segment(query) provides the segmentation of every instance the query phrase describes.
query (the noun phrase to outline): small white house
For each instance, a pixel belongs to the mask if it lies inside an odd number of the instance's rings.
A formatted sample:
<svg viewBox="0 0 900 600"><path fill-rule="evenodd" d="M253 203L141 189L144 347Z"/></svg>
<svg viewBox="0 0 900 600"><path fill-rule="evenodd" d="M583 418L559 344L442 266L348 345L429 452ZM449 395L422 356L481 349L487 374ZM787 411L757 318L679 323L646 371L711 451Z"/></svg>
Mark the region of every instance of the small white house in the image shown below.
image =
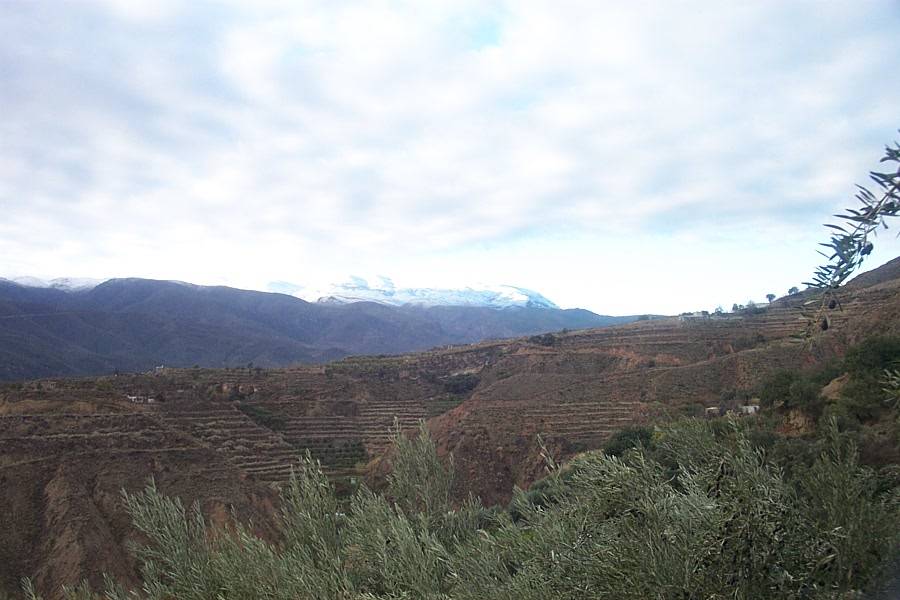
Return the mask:
<svg viewBox="0 0 900 600"><path fill-rule="evenodd" d="M156 402L155 398L138 395L126 395L126 399L130 402L136 404L151 404Z"/></svg>
<svg viewBox="0 0 900 600"><path fill-rule="evenodd" d="M678 318L681 322L688 321L705 320L710 318L710 313L707 311L694 311L696 312L682 313Z"/></svg>

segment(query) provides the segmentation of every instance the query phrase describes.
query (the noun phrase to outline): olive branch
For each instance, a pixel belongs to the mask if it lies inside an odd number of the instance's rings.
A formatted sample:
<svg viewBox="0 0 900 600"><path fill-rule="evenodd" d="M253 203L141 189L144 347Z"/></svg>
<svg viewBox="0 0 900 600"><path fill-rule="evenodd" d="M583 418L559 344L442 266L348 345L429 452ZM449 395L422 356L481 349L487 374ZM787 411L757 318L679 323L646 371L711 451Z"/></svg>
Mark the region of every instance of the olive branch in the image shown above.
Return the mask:
<svg viewBox="0 0 900 600"><path fill-rule="evenodd" d="M873 249L872 238L876 236L879 229L888 229L887 219L900 215L900 143L894 142L893 146L887 145L880 163L888 163L892 167L885 172L870 172L870 177L878 187L877 194L860 185L855 196L859 203L858 208L848 208L844 213L833 215L841 221L824 225L832 231L829 242L819 244L829 252L817 251L829 261L818 267L814 273L811 281L803 283L810 288L821 290L821 305L813 321L822 330L828 330L829 320L824 311L840 306L835 292L862 264Z"/></svg>

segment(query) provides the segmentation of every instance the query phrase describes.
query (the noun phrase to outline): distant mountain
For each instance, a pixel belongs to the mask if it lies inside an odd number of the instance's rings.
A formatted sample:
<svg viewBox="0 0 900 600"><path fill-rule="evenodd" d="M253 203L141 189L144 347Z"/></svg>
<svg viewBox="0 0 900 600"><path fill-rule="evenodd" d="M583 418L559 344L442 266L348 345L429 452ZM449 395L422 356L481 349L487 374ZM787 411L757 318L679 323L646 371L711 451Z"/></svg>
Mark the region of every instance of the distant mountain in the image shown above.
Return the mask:
<svg viewBox="0 0 900 600"><path fill-rule="evenodd" d="M351 276L348 281L319 288L302 286L285 282L272 282L269 287L271 291L291 294L311 302L342 304L358 302L373 302L396 306L411 304L423 306L473 306L499 308L510 307L559 308L556 304L537 292L519 287L507 285L484 285L454 289L418 288L398 288L390 278L381 276L371 282L359 276Z"/></svg>
<svg viewBox="0 0 900 600"><path fill-rule="evenodd" d="M87 278L74 278L68 277L45 280L33 277L17 277L10 280L14 282L28 287L51 288L71 291L92 289L101 283L103 280Z"/></svg>
<svg viewBox="0 0 900 600"><path fill-rule="evenodd" d="M387 354L567 329L598 327L635 321L636 317L609 317L578 309L568 310L529 306L432 306L422 303L406 303L401 306L375 302L311 303L289 295L143 279L114 279L92 286L28 285L0 279L0 380L110 373L114 370L141 371L157 365L180 366L236 366L241 365L280 366L301 362L321 362L353 354Z"/></svg>

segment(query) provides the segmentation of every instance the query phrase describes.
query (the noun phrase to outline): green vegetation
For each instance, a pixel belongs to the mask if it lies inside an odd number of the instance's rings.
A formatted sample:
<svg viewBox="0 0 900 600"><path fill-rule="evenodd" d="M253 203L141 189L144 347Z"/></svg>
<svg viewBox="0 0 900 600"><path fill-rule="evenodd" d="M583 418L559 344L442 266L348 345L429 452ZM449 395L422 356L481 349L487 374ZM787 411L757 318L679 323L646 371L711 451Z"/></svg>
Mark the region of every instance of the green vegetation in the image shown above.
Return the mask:
<svg viewBox="0 0 900 600"><path fill-rule="evenodd" d="M606 453L611 456L621 456L627 450L640 447L646 447L651 443L653 431L649 427L637 426L631 426L620 430L613 435L606 443L603 448Z"/></svg>
<svg viewBox="0 0 900 600"><path fill-rule="evenodd" d="M528 338L529 343L550 347L551 346L555 346L557 342L556 336L551 333L548 333L540 335L535 335Z"/></svg>
<svg viewBox="0 0 900 600"><path fill-rule="evenodd" d="M850 378L840 394L843 404L843 411L858 420L864 421L874 419L887 410L891 400L891 394L885 390L886 371L900 363L900 338L877 337L870 339L848 352L844 364Z"/></svg>
<svg viewBox="0 0 900 600"><path fill-rule="evenodd" d="M395 432L391 475L379 493L355 484L344 498L308 452L282 493L274 542L256 538L250 525L212 526L199 511L163 494L152 482L142 491L122 496L143 545L134 549L143 580L140 590L126 591L110 580L102 596L82 586L68 590L68 599L320 599L367 600L584 599L618 598L850 599L873 587L900 550L900 429L896 381L890 378L900 359L900 337L874 337L849 350L843 359L800 372L779 371L754 390L728 390L722 400L742 403L754 393L762 399L765 411L753 418L680 419L624 429L609 439L602 450L583 453L559 467L548 459L548 477L517 493L508 507L486 508L476 499L454 501L451 469L440 459L425 427L412 437ZM810 416L808 429L785 434L781 428L796 412ZM259 405L236 402L235 406L263 425L271 414Z"/></svg>
<svg viewBox="0 0 900 600"><path fill-rule="evenodd" d="M809 410L814 410L819 406L821 386L813 383L811 376L802 374L791 370L779 370L766 380L761 387L759 397L763 406L770 407L777 404L785 408L803 408Z"/></svg>
<svg viewBox="0 0 900 600"><path fill-rule="evenodd" d="M878 336L869 339L849 350L844 362L845 369L854 377L866 377L876 373L880 373L884 370L897 364L900 359L900 337Z"/></svg>
<svg viewBox="0 0 900 600"><path fill-rule="evenodd" d="M318 449L314 455L317 459L333 467L337 466L352 467L357 465L364 464L368 456L364 445L360 439L347 439L345 440L331 440L327 443L325 448Z"/></svg>
<svg viewBox="0 0 900 600"><path fill-rule="evenodd" d="M259 405L249 404L241 402L236 405L238 409L256 423L264 427L277 431L284 429L288 424L285 417L273 413L267 409Z"/></svg>
<svg viewBox="0 0 900 600"><path fill-rule="evenodd" d="M443 381L444 389L450 394L463 395L467 394L476 388L480 380L479 376L475 374L467 374L463 373L450 376Z"/></svg>
<svg viewBox="0 0 900 600"><path fill-rule="evenodd" d="M879 337L850 350L843 361L807 372L779 371L761 385L758 393L767 411L755 419L687 419L624 430L611 438L603 450L580 454L561 468L548 458L549 476L526 491L518 490L507 509L487 509L475 498L453 503L451 469L441 461L423 423L416 438L395 432L391 474L383 494L359 487L346 506L308 451L282 492L279 515L280 535L276 543L259 539L242 523L222 529L209 525L197 505L187 510L179 500L163 496L151 481L142 493L123 493L123 501L144 543L134 549L144 582L141 591L127 592L110 580L103 598L110 600L242 600L248 598L346 600L494 600L795 599L855 599L874 586L900 551L900 338ZM862 210L850 210L828 246L834 252L809 285L831 291L839 286L873 249L869 238L886 217L900 214L900 171L872 176L885 192L880 199L861 187ZM812 425L789 436L779 430L793 413L805 414ZM238 403L239 410L273 430L272 414L257 406ZM73 600L100 600L85 585L65 592ZM557 338L550 334L528 338L532 343L553 346ZM731 309L752 314L766 309L750 303ZM882 160L900 163L900 144ZM27 580L22 587L30 599L37 597ZM466 389L472 382L461 380L451 385ZM840 387L829 383L844 372ZM378 365L380 377L390 372Z"/></svg>
<svg viewBox="0 0 900 600"><path fill-rule="evenodd" d="M426 404L426 418L431 418L439 416L455 408L461 404L466 400L466 396L452 393L447 393L436 397L429 398Z"/></svg>
<svg viewBox="0 0 900 600"><path fill-rule="evenodd" d="M855 444L832 420L817 435L801 443L807 460L799 461L796 452L776 451L782 441L761 420L684 420L647 430L636 429L620 435L604 450L583 454L561 468L550 462L550 476L527 493L519 491L507 510L485 508L473 498L454 506L450 472L440 460L424 426L417 437L395 436L392 474L382 495L360 487L346 509L316 461L307 453L281 496L279 541L273 544L256 537L241 523L228 530L212 528L197 507L187 509L176 499L166 498L151 482L144 491L122 497L145 544L135 549L144 582L142 591L127 593L111 583L105 598L198 599L520 599L773 598L851 598L877 581L886 562L895 557L900 539L900 491L861 463ZM83 588L70 591L70 598L95 598Z"/></svg>
<svg viewBox="0 0 900 600"><path fill-rule="evenodd" d="M894 397L890 389L893 370L900 362L900 337L879 336L868 339L849 350L842 361L834 361L818 368L802 372L787 370L777 371L760 385L759 394L763 406L785 409L800 409L812 418L838 418L842 426L856 428L862 425L880 420L891 410ZM830 399L821 397L822 388L843 373L845 377Z"/></svg>
<svg viewBox="0 0 900 600"><path fill-rule="evenodd" d="M900 409L900 370L894 369L886 369L883 383L884 383L883 389L886 395L886 403L893 409Z"/></svg>

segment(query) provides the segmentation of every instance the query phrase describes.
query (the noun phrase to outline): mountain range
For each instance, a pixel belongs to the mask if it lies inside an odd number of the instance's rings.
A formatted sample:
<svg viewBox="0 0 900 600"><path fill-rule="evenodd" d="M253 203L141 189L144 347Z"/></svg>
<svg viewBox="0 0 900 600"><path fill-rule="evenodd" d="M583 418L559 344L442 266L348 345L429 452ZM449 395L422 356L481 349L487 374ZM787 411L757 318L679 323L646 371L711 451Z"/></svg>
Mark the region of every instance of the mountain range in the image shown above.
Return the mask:
<svg viewBox="0 0 900 600"><path fill-rule="evenodd" d="M423 306L479 306L502 308L514 306L536 308L559 308L556 304L539 293L532 290L510 285L480 285L476 287L451 288L407 288L397 287L391 278L379 276L370 281L360 276L351 276L347 281L322 287L302 286L285 282L274 282L269 285L270 291L291 294L306 300L322 303L349 303L367 301L397 306L412 304Z"/></svg>
<svg viewBox="0 0 900 600"><path fill-rule="evenodd" d="M68 279L49 282L0 280L0 381L55 376L74 376L146 370L158 365L177 366L283 366L303 362L321 362L356 354L391 354L484 340L627 323L638 318L603 316L581 309L559 309L536 300L544 297L533 293L534 302L517 305L440 305L405 302L401 305L369 301L308 302L292 295L196 285L182 282L128 278L97 282Z"/></svg>
<svg viewBox="0 0 900 600"><path fill-rule="evenodd" d="M275 486L288 482L300 456L310 452L338 490L349 493L361 479L376 490L391 469L390 427L414 428L425 418L440 457L452 455L453 495L462 503L471 492L489 506L507 507L515 486L529 490L528 502L549 498L547 488L531 484L546 476L548 456L558 464L619 439L641 440L633 434L643 428L650 435L670 419L730 409L738 413L772 376L824 368L813 410L855 418L839 395L854 385L836 366L854 345L873 336L900 336L900 257L838 289L839 306L827 308L829 329L809 328L812 293L790 295L764 307L725 318L644 320L620 326L535 336L393 356L356 356L326 364L280 369L165 369L149 374L0 383L0 505L11 518L0 518L0 598L7 598L28 575L48 600L63 597L54 591L86 579L96 587L103 586L103 573L136 590L143 582L126 546L139 537L121 500L121 491L138 492L152 479L160 491L190 507L196 501L210 524L222 525L230 514L264 536L278 517ZM133 352L164 352L205 332L211 345L228 346L247 329L288 340L306 314L311 323L304 329L337 338L339 332L361 335L374 313L407 323L407 309L376 304L318 305L281 295L144 280L114 280L80 293L2 283L3 344L8 344L10 321L35 328L34 341L65 348L66 340L86 339L92 325L99 331L96 355L123 361L125 339ZM739 427L755 432L751 457L784 456L798 466L820 454L812 433L818 418L792 405L775 405ZM860 442L851 455L888 481L900 455L893 428L897 411L881 413L862 433L847 427L841 439ZM493 315L553 315L554 309L477 309ZM877 393L865 411L889 409ZM413 314L444 314L448 307L417 308ZM134 337L150 324L166 327L145 338ZM738 425L717 421L728 432ZM473 308L450 307L471 316Z"/></svg>

